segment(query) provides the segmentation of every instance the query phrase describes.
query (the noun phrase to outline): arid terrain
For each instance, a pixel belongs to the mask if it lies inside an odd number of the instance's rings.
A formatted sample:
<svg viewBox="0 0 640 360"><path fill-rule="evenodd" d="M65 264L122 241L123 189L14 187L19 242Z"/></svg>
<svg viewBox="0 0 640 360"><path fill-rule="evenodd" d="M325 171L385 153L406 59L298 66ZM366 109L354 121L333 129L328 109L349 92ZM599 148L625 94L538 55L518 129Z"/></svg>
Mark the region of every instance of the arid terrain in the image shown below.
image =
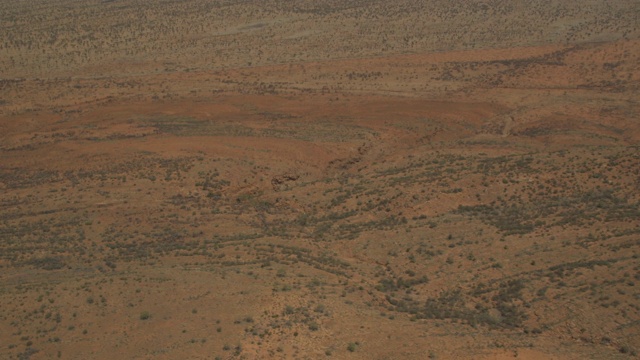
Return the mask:
<svg viewBox="0 0 640 360"><path fill-rule="evenodd" d="M148 0L28 0L0 2L0 359L634 359L640 352L640 7L638 1L516 0L365 0Z"/></svg>

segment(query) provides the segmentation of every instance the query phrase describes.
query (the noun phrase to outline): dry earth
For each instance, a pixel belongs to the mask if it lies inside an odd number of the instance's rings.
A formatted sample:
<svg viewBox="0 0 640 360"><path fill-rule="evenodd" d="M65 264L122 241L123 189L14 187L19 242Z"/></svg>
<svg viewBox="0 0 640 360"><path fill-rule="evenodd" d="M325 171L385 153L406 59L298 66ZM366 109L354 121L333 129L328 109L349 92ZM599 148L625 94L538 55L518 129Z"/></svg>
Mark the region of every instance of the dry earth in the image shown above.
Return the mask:
<svg viewBox="0 0 640 360"><path fill-rule="evenodd" d="M0 359L319 359L631 359L640 351L640 7L637 1L545 1L343 0L297 1L114 0L110 1L28 0L0 5Z"/></svg>

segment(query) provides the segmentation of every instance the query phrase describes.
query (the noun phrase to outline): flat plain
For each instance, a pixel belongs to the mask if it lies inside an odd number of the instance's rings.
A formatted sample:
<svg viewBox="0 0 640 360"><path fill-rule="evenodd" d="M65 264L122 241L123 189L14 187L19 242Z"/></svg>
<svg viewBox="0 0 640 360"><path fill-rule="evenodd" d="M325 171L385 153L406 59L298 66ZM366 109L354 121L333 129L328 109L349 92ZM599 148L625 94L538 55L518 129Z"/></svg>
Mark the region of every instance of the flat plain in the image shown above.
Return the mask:
<svg viewBox="0 0 640 360"><path fill-rule="evenodd" d="M29 0L0 2L0 359L461 359L633 359L640 353L640 6L637 1L489 0L485 1L281 0L113 0L109 1Z"/></svg>

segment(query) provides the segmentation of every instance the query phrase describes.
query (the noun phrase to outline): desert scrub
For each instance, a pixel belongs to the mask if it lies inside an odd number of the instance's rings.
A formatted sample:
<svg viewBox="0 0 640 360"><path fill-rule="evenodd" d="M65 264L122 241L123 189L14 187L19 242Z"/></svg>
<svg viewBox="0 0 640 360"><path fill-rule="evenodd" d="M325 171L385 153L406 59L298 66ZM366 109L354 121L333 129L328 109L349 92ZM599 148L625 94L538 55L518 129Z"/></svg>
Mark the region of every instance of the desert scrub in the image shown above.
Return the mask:
<svg viewBox="0 0 640 360"><path fill-rule="evenodd" d="M144 311L142 312L141 312L139 317L141 321L142 320L146 320L150 319L151 315L148 311Z"/></svg>

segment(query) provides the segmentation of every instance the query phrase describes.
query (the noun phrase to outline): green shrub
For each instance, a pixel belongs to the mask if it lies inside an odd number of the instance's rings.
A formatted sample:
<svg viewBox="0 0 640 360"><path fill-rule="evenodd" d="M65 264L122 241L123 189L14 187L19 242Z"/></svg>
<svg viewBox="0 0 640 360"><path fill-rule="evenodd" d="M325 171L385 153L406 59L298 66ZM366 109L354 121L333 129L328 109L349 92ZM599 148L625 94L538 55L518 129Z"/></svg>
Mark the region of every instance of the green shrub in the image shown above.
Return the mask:
<svg viewBox="0 0 640 360"><path fill-rule="evenodd" d="M140 315L140 320L148 320L151 316L149 312L147 311L143 311Z"/></svg>

